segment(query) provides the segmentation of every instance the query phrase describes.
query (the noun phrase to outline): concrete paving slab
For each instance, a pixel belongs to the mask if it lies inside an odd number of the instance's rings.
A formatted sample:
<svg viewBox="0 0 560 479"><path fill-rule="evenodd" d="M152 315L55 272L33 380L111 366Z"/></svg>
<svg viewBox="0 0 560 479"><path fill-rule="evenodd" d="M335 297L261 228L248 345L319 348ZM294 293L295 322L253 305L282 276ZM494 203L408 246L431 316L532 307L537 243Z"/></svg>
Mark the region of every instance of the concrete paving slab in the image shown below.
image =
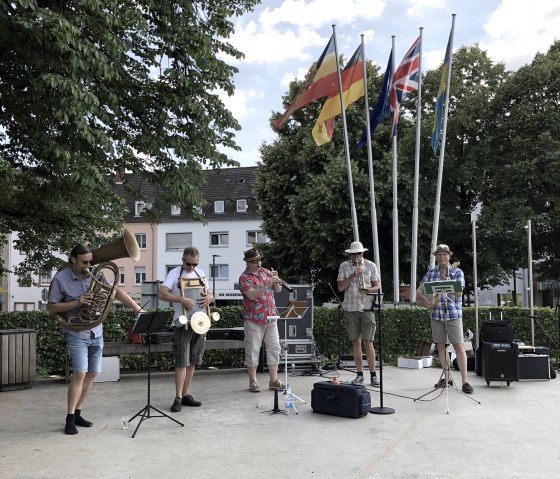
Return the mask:
<svg viewBox="0 0 560 479"><path fill-rule="evenodd" d="M395 409L395 414L350 419L313 413L310 404L313 383L327 378L308 375L289 376L289 381L296 394L306 400L306 404L295 403L300 414L287 416L265 412L273 407L274 393L265 389L259 394L247 392L248 380L244 370L196 372L192 393L204 405L199 408L184 408L180 413L169 413L174 394L172 373L152 373L150 404L184 423L184 428L165 417L151 417L142 423L135 438L131 438L138 420L133 421L127 430L122 430L122 417L130 418L147 404L147 374L122 375L119 382L95 383L83 415L94 423L93 428L80 428L77 436L63 435L67 386L60 380L38 380L31 389L0 392L0 477L5 479L80 478L288 478L449 478L558 477L560 462L558 443L560 428L560 380L536 381L486 384L482 378L469 373L469 380L475 389L475 395L467 396L452 388L435 391L418 402L413 400L430 390L441 374L437 368L415 370L391 367L383 367L383 405ZM380 406L379 391L370 387L373 405ZM355 374L338 370L341 380L350 381ZM268 385L267 374L259 375L260 386ZM284 396L279 394L282 409Z"/></svg>

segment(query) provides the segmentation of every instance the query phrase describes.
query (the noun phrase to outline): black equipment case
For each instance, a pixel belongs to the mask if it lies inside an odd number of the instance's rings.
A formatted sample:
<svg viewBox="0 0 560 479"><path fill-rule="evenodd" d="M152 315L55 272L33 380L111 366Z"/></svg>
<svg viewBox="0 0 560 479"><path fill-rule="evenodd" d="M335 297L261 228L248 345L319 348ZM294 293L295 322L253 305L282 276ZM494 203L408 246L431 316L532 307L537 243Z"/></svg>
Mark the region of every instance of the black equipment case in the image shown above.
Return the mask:
<svg viewBox="0 0 560 479"><path fill-rule="evenodd" d="M172 331L162 331L160 332L153 332L146 335L145 342L153 344L172 343L174 340L174 335Z"/></svg>
<svg viewBox="0 0 560 479"><path fill-rule="evenodd" d="M329 381L315 382L311 394L311 407L314 413L318 413L351 418L357 418L365 416L370 412L371 404L371 398L370 394L364 386L349 384L334 384Z"/></svg>
<svg viewBox="0 0 560 479"><path fill-rule="evenodd" d="M487 320L482 323L480 334L480 342L493 342L504 343L513 341L513 330L511 326L507 321L499 320Z"/></svg>

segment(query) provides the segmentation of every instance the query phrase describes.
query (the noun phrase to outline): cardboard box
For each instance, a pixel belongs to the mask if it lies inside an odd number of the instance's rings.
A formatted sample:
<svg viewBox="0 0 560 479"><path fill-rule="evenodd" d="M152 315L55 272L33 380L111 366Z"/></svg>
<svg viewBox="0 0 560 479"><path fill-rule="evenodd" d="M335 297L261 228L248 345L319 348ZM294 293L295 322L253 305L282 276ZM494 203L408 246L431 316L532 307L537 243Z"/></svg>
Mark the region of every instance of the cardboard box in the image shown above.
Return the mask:
<svg viewBox="0 0 560 479"><path fill-rule="evenodd" d="M111 356L107 357L103 357L102 367L102 371L95 377L94 382L98 383L101 382L112 382L120 380L120 360L119 356Z"/></svg>
<svg viewBox="0 0 560 479"><path fill-rule="evenodd" d="M399 357L398 360L398 367L415 369L419 369L423 368L423 359L421 358L407 358Z"/></svg>
<svg viewBox="0 0 560 479"><path fill-rule="evenodd" d="M433 357L431 356L423 356L422 358L421 356L423 366L424 368L428 368L432 367L433 359Z"/></svg>
<svg viewBox="0 0 560 479"><path fill-rule="evenodd" d="M419 346L417 354L417 356L421 357L428 356L432 356L434 353L435 348L435 344L430 342L424 341L422 341Z"/></svg>

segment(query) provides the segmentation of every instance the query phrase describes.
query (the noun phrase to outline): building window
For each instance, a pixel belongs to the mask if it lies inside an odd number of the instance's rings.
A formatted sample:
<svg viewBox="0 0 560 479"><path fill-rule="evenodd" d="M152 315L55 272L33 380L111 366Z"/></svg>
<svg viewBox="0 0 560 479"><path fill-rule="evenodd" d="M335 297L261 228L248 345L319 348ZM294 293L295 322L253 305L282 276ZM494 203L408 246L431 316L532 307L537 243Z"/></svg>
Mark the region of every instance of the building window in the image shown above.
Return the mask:
<svg viewBox="0 0 560 479"><path fill-rule="evenodd" d="M40 311L47 311L47 308L48 302L44 301L39 301L38 304L38 308L36 308Z"/></svg>
<svg viewBox="0 0 560 479"><path fill-rule="evenodd" d="M15 302L14 305L14 310L17 311L31 311L35 310L35 303L31 302L32 303L20 302Z"/></svg>
<svg viewBox="0 0 560 479"><path fill-rule="evenodd" d="M23 275L18 277L17 281L19 287L31 287L32 283L32 278L30 273L26 273Z"/></svg>
<svg viewBox="0 0 560 479"><path fill-rule="evenodd" d="M183 251L187 247L192 246L192 233L166 233L166 251Z"/></svg>
<svg viewBox="0 0 560 479"><path fill-rule="evenodd" d="M52 278L52 271L48 272L43 272L39 274L39 286L45 287L50 285Z"/></svg>
<svg viewBox="0 0 560 479"><path fill-rule="evenodd" d="M135 285L139 285L146 280L146 267L135 267L134 270L134 283Z"/></svg>
<svg viewBox="0 0 560 479"><path fill-rule="evenodd" d="M151 204L146 202L140 201L136 201L135 204L135 216L137 217L141 216L143 211L151 208Z"/></svg>
<svg viewBox="0 0 560 479"><path fill-rule="evenodd" d="M141 233L139 234L135 234L135 237L137 242L140 249L146 249L147 245L147 238L146 234Z"/></svg>
<svg viewBox="0 0 560 479"><path fill-rule="evenodd" d="M203 208L201 206L197 205L196 205L194 206L193 207L193 211L198 214L202 214L203 212Z"/></svg>
<svg viewBox="0 0 560 479"><path fill-rule="evenodd" d="M210 246L228 246L229 242L229 234L226 232L217 232L215 233L210 233Z"/></svg>
<svg viewBox="0 0 560 479"><path fill-rule="evenodd" d="M214 203L214 213L224 213L225 209L225 204L224 200L216 200Z"/></svg>
<svg viewBox="0 0 560 479"><path fill-rule="evenodd" d="M247 245L258 244L263 244L268 243L269 239L264 232L260 231L247 231Z"/></svg>
<svg viewBox="0 0 560 479"><path fill-rule="evenodd" d="M237 202L237 212L245 213L247 210L247 200L245 199L238 199Z"/></svg>
<svg viewBox="0 0 560 479"><path fill-rule="evenodd" d="M171 205L171 215L176 216L181 214L181 209L179 206L175 205Z"/></svg>
<svg viewBox="0 0 560 479"><path fill-rule="evenodd" d="M172 270L178 267L183 266L181 265L166 265L165 270L165 275L167 276L168 273Z"/></svg>
<svg viewBox="0 0 560 479"><path fill-rule="evenodd" d="M123 267L119 267L119 285L124 285L125 281L125 268Z"/></svg>
<svg viewBox="0 0 560 479"><path fill-rule="evenodd" d="M214 265L210 264L209 268L210 274L210 278L214 278L221 280L227 280L229 277L229 266L226 264L216 264L214 269Z"/></svg>

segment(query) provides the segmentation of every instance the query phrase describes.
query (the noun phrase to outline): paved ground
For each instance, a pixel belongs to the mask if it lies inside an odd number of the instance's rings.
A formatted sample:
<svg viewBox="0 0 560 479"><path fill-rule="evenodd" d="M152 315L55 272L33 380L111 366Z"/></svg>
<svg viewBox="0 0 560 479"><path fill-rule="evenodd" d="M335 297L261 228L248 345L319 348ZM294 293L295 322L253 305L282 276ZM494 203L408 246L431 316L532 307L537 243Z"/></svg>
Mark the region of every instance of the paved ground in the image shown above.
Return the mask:
<svg viewBox="0 0 560 479"><path fill-rule="evenodd" d="M383 405L395 409L392 415L369 415L358 420L314 414L309 404L313 382L325 379L318 376L296 376L288 378L295 393L308 401L298 405L299 414L287 416L263 412L273 407L273 393L267 390L258 394L248 393L246 373L241 370L199 372L195 377L193 395L204 402L202 408L186 408L172 416L185 424L183 428L165 417L152 417L143 422L135 438L131 438L138 420L132 422L128 430L122 430L122 417L129 418L147 404L147 375L124 375L119 382L96 383L84 415L95 424L74 436L63 435L66 387L60 379L39 381L30 389L0 393L0 477L5 479L72 478L268 478L528 478L558 477L560 466L560 380L515 382L508 387L496 382L489 386L480 378L469 372L476 393L470 397L450 388L447 394L432 393L422 401L412 400L429 391L441 373L436 369L415 370L384 367ZM151 404L168 414L173 397L173 376L167 372L152 375ZM377 407L380 403L380 394L372 389L372 401ZM354 374L340 370L341 380L351 380ZM266 383L266 375L260 375L261 386Z"/></svg>

